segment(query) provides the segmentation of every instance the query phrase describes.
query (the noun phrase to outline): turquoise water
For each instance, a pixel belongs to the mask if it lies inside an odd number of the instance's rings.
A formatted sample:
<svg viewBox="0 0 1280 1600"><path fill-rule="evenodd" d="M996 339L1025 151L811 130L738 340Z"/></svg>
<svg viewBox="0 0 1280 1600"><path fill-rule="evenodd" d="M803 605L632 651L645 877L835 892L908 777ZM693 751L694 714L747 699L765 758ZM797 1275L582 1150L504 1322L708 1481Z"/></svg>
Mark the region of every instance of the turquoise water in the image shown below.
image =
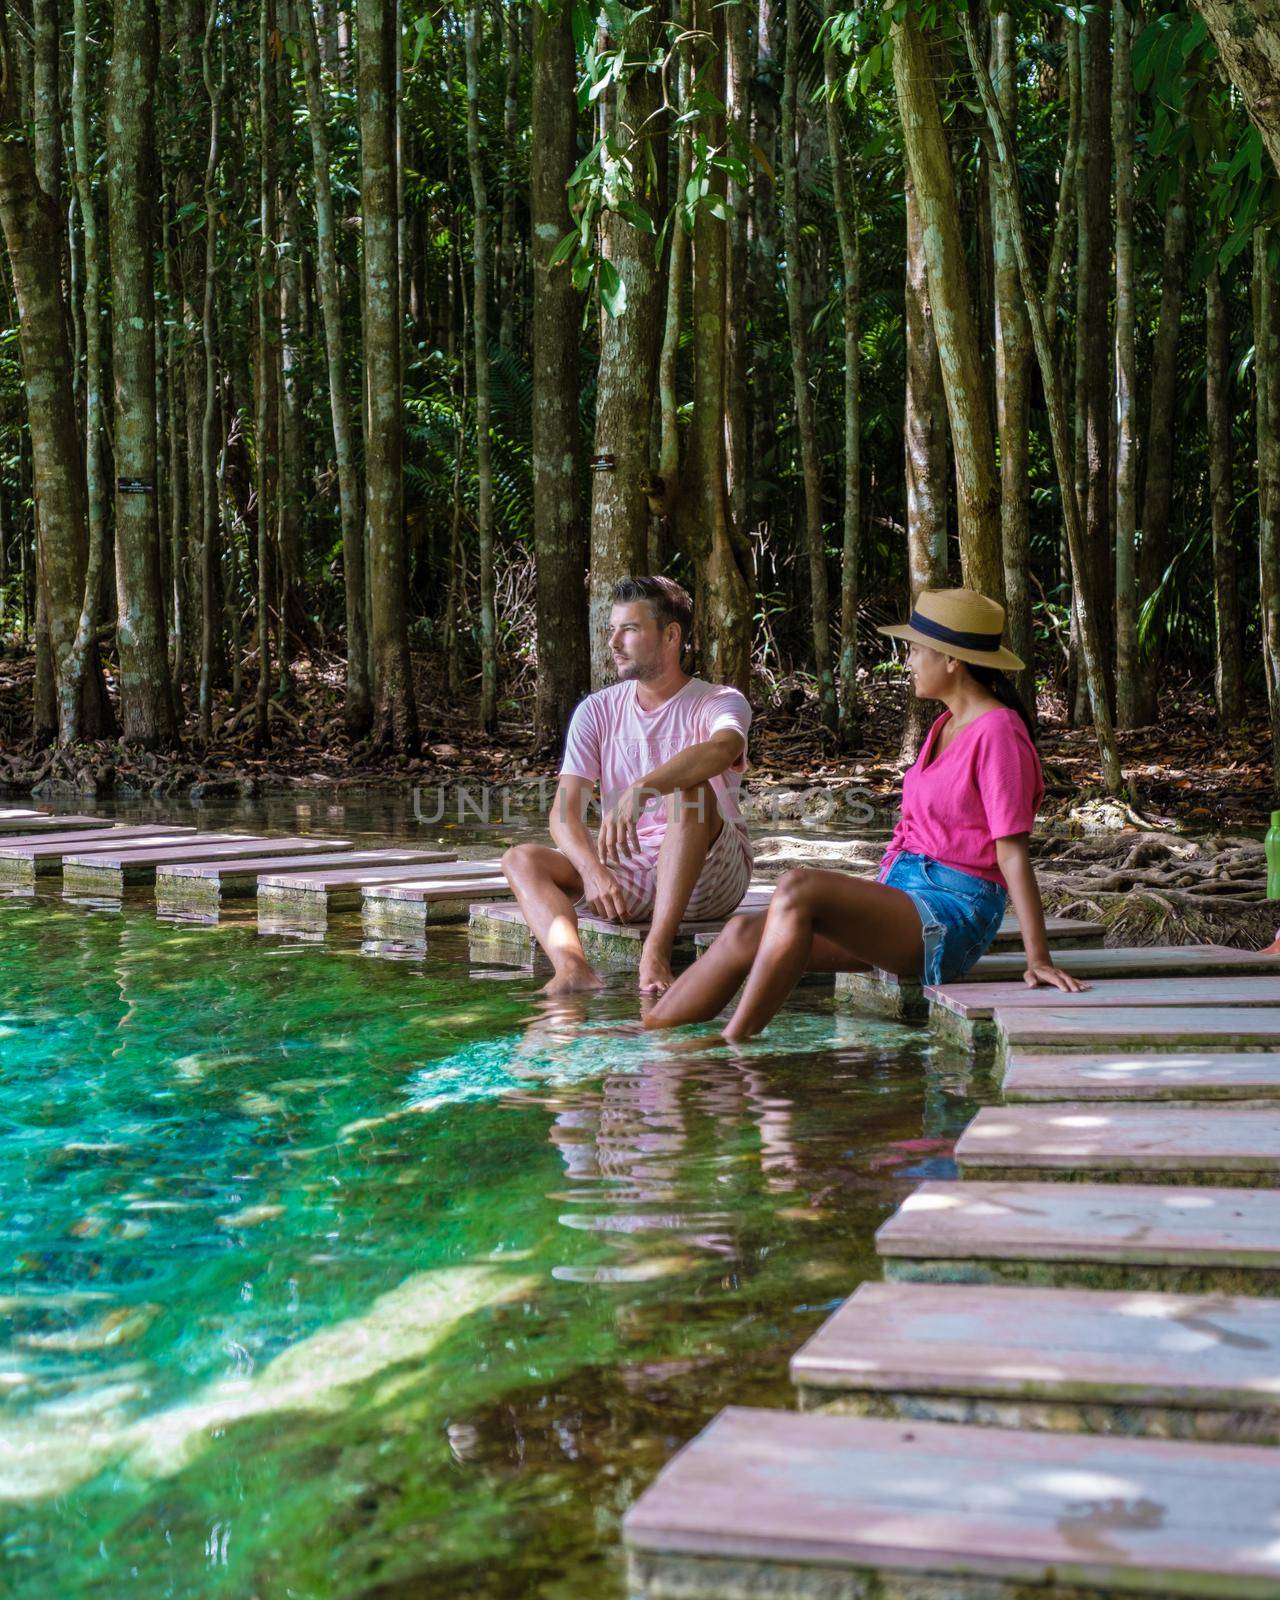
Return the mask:
<svg viewBox="0 0 1280 1600"><path fill-rule="evenodd" d="M7 1596L444 1596L578 1600L622 1596L618 1519L674 1449L726 1402L789 1403L786 1358L874 1264L872 1231L922 1175L950 1171L950 1142L970 1111L932 1084L927 1047L910 1030L836 1011L823 991L805 990L764 1039L738 1052L644 1035L627 981L590 1000L549 1006L528 977L468 967L464 932L441 932L424 961L384 961L361 951L357 925L342 919L319 945L262 936L243 922L209 928L158 923L142 895L120 915L16 899L0 902L0 1555Z"/></svg>

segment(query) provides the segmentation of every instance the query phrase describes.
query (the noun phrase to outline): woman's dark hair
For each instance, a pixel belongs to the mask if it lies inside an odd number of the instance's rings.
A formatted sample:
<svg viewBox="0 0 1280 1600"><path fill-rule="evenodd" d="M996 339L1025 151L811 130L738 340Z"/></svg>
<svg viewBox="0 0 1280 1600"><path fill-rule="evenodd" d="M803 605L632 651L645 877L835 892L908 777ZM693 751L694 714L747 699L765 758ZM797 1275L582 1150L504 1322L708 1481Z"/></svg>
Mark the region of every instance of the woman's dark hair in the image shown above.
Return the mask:
<svg viewBox="0 0 1280 1600"><path fill-rule="evenodd" d="M1036 745L1036 730L1032 717L1017 691L1012 681L1005 672L996 667L968 662L964 663L974 680L991 694L1002 705L1016 712L1021 719L1033 744Z"/></svg>

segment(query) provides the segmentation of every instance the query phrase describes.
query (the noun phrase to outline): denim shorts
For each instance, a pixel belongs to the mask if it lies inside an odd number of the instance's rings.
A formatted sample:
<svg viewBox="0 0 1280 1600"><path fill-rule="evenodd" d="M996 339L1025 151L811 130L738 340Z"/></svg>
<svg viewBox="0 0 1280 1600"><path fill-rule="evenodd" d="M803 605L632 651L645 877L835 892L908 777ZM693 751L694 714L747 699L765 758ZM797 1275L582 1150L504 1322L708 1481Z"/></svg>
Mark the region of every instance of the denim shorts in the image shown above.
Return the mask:
<svg viewBox="0 0 1280 1600"><path fill-rule="evenodd" d="M989 948L1000 928L1007 900L1005 889L996 883L944 865L925 855L899 852L881 881L909 895L921 916L924 949L923 982L932 986L960 979Z"/></svg>

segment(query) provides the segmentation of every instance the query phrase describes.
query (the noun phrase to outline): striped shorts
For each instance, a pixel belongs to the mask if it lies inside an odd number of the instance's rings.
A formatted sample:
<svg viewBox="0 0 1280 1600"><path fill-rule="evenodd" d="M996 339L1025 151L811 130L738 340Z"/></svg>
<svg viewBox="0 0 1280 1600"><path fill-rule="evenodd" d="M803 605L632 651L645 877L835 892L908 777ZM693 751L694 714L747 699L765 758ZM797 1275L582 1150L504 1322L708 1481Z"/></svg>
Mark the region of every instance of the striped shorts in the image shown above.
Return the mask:
<svg viewBox="0 0 1280 1600"><path fill-rule="evenodd" d="M753 851L746 827L727 820L710 848L684 914L683 921L713 921L727 917L740 903L750 884L753 867ZM610 867L622 890L630 922L648 922L653 914L657 883L657 861L662 838L641 840L640 852ZM591 914L585 899L575 907L580 913Z"/></svg>

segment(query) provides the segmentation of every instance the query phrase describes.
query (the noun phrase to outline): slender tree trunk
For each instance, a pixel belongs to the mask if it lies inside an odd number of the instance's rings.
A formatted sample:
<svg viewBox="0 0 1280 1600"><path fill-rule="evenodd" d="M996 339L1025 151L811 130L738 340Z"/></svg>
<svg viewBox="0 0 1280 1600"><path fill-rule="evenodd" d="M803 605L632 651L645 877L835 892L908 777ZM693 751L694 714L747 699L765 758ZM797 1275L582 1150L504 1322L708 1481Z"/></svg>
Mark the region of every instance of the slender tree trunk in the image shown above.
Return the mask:
<svg viewBox="0 0 1280 1600"><path fill-rule="evenodd" d="M524 32L523 7L519 0L510 0L505 8L505 51L507 68L504 99L503 136L504 165L498 258L499 344L505 350L515 349L515 314L519 297L516 267L517 234L516 225L516 203L521 184L517 168L520 107L518 93Z"/></svg>
<svg viewBox="0 0 1280 1600"><path fill-rule="evenodd" d="M93 641L97 624L105 544L100 435L102 425L101 276L97 232L97 211L92 174L94 162L89 143L89 29L87 0L74 0L73 35L72 113L75 179L84 239L85 416L84 449L88 546L80 613L73 640L62 669L60 685L60 722L65 742L77 739L86 678L92 658L97 673Z"/></svg>
<svg viewBox="0 0 1280 1600"><path fill-rule="evenodd" d="M905 314L906 360L904 419L904 446L909 589L912 606L921 591L946 586L948 573L947 550L947 430L946 409L925 257L923 221L908 167L905 171ZM904 760L914 761L927 729L927 708L907 684L908 700L901 753Z"/></svg>
<svg viewBox="0 0 1280 1600"><path fill-rule="evenodd" d="M858 614L861 549L861 361L860 354L861 268L860 211L857 178L846 147L843 110L834 47L828 34L824 36L823 70L826 95L826 125L841 262L844 353L844 482L841 569L840 647L837 688L838 726L841 742L847 749L855 742L861 718L858 690ZM827 15L833 15L832 0L827 1Z"/></svg>
<svg viewBox="0 0 1280 1600"><path fill-rule="evenodd" d="M158 50L158 34L154 0L115 0L109 107L108 178L112 283L115 465L121 487L116 498L116 570L121 709L125 740L150 748L173 745L178 740L168 672L156 493L156 413L154 259L156 184L154 113Z"/></svg>
<svg viewBox="0 0 1280 1600"><path fill-rule="evenodd" d="M968 14L961 14L958 20L987 117L993 149L992 176L1002 189L1006 214L1009 219L1033 341L1043 385L1072 567L1077 580L1076 609L1080 645L1092 707L1104 783L1109 793L1120 796L1125 785L1105 691L1104 656L1099 643L1096 621L1087 590L1080 588L1079 579L1085 559L1084 522L1077 494L1066 408L1060 378L1034 274L1026 233L1013 143Z"/></svg>
<svg viewBox="0 0 1280 1600"><path fill-rule="evenodd" d="M346 390L341 288L336 241L336 221L330 174L330 149L315 20L310 0L297 0L302 30L302 57L307 95L313 166L316 220L316 273L324 330L330 407L338 483L342 537L347 653L345 724L349 737L357 741L369 732L372 716L365 609L365 557L353 439L351 404Z"/></svg>
<svg viewBox="0 0 1280 1600"><path fill-rule="evenodd" d="M1031 598L1029 424L1030 379L1033 349L1009 223L999 185L989 184L992 216L993 282L995 309L995 402L1000 444L1001 531L1008 632L1011 649L1027 664L1017 681L1022 699L1034 715L1035 675ZM992 19L993 79L1010 132L1017 130L1018 98L1015 20L1011 11L1003 8Z"/></svg>
<svg viewBox="0 0 1280 1600"><path fill-rule="evenodd" d="M801 45L798 2L787 5L780 158L786 261L786 293L794 404L804 492L804 547L807 557L811 622L814 641L814 664L820 715L825 726L834 730L838 720L830 634L829 591L824 538L822 492L810 371L807 323L802 297L801 232L799 210L797 83Z"/></svg>
<svg viewBox="0 0 1280 1600"><path fill-rule="evenodd" d="M751 324L756 340L763 346L776 337L778 312L778 238L777 151L780 93L782 76L775 50L778 0L756 0L756 62L751 88L754 148L760 152L751 165L749 251ZM769 520L770 504L765 482L776 458L776 420L779 404L773 390L770 362L757 363L751 387L748 424L757 488L748 494L748 525L757 529Z"/></svg>
<svg viewBox="0 0 1280 1600"><path fill-rule="evenodd" d="M652 398L655 385L662 290L654 258L654 238L617 212L606 211L601 224L600 253L616 270L626 297L620 315L601 314L592 489L589 625L593 688L613 678L607 630L611 591L618 579L641 572L647 555L648 505L645 486L649 470ZM657 72L638 64L629 69L618 86L612 135L625 155L631 174L632 200L650 216L653 233L660 226L665 174L661 166L666 130L660 119L661 86ZM619 41L631 63L646 62L659 35L653 13L641 14Z"/></svg>
<svg viewBox="0 0 1280 1600"><path fill-rule="evenodd" d="M726 429L731 525L740 530L747 526L750 472L748 455L749 277L748 229L750 216L748 187L731 175L727 185L728 233L726 268L727 345L726 356ZM726 8L727 108L731 149L750 149L750 48L748 6L744 1Z"/></svg>
<svg viewBox="0 0 1280 1600"><path fill-rule="evenodd" d="M201 634L198 699L199 739L206 748L212 741L212 696L217 614L216 587L220 515L216 438L217 418L217 365L215 315L219 205L217 178L220 155L222 105L227 83L226 39L219 40L219 77L213 78L212 42L221 0L210 0L202 51L202 72L209 109L209 132L204 180L205 243L202 336L204 395L201 429L201 531L200 560Z"/></svg>
<svg viewBox="0 0 1280 1600"><path fill-rule="evenodd" d="M1161 304L1151 357L1151 388L1138 559L1138 603L1143 604L1157 587L1168 560L1177 400L1177 353L1184 289L1186 244L1188 231L1186 166L1180 162L1176 189L1167 206L1164 225ZM1139 694L1136 713L1141 724L1157 720L1157 690L1163 667L1159 646L1151 642L1141 654L1139 664Z"/></svg>
<svg viewBox="0 0 1280 1600"><path fill-rule="evenodd" d="M467 134L468 162L474 206L473 241L473 337L475 380L480 583L481 725L488 734L497 731L497 670L494 586L494 524L490 421L490 385L488 321L490 216L482 153L479 114L479 58L482 11L480 0L472 0L467 12L465 42L468 103Z"/></svg>
<svg viewBox="0 0 1280 1600"><path fill-rule="evenodd" d="M259 228L257 288L257 368L255 434L257 542L257 624L258 674L255 702L255 747L262 750L270 743L269 708L271 669L270 630L273 524L278 513L279 479L278 330L276 279L277 270L275 153L276 149L276 75L272 41L276 30L276 0L259 0Z"/></svg>
<svg viewBox="0 0 1280 1600"><path fill-rule="evenodd" d="M1215 632L1215 698L1219 727L1236 726L1242 720L1244 709L1238 569L1234 539L1231 458L1231 427L1229 314L1216 262L1206 277L1206 414L1209 462Z"/></svg>
<svg viewBox="0 0 1280 1600"><path fill-rule="evenodd" d="M923 221L924 245L955 463L961 568L966 586L1003 602L1004 576L1000 550L1000 518L993 435L987 405L951 165L939 111L932 60L914 15L909 11L894 27L893 71L906 152Z"/></svg>
<svg viewBox="0 0 1280 1600"><path fill-rule="evenodd" d="M396 253L395 64L399 49L393 0L360 0L358 94L361 140L364 247L365 372L369 423L366 439L368 536L370 563L375 710L374 744L404 756L415 755L420 741L408 639L408 559L403 513L403 418L401 334Z"/></svg>
<svg viewBox="0 0 1280 1600"><path fill-rule="evenodd" d="M559 0L552 6L536 5L533 11L531 201L533 280L533 460L538 658L536 723L538 747L547 750L560 744L573 709L590 684L590 663L585 582L588 548L580 468L579 300L566 266L550 271L549 260L570 223L565 186L576 164L576 69L570 0Z"/></svg>
<svg viewBox="0 0 1280 1600"><path fill-rule="evenodd" d="M675 516L681 478L678 394L679 347L684 320L684 291L690 243L682 220L682 202L691 172L691 136L687 123L676 127L677 163L674 188L676 211L670 220L664 322L658 366L659 418L658 486L663 515L653 523L659 532L650 536L649 571L659 572L666 566L668 535ZM689 49L687 42L680 47L677 70L677 105L682 113L687 105L690 88ZM688 0L684 0L681 12L681 26L687 41L691 16Z"/></svg>
<svg viewBox="0 0 1280 1600"><path fill-rule="evenodd" d="M1077 202L1081 120L1081 76L1079 27L1067 20L1065 27L1068 91L1068 127L1063 159L1060 170L1058 199L1047 274L1044 304L1047 328L1056 348L1059 339L1058 306Z"/></svg>
<svg viewBox="0 0 1280 1600"><path fill-rule="evenodd" d="M1134 86L1132 68L1133 22L1126 0L1113 0L1112 133L1115 161L1115 406L1114 418L1115 546L1116 721L1120 727L1131 727L1139 722L1136 541L1137 531L1136 438L1134 420L1136 369L1135 338L1136 312L1134 250L1135 159L1134 140Z"/></svg>
<svg viewBox="0 0 1280 1600"><path fill-rule="evenodd" d="M726 402L727 228L705 205L699 205L694 229L692 285L694 399L689 445L687 503L697 570L695 630L700 650L700 670L714 681L731 684L746 692L750 681L751 597L742 550L731 524L724 423ZM694 0L694 77L701 77L720 106L725 103L725 9L714 0ZM723 115L712 110L705 116L706 137L716 146L724 139ZM710 194L725 197L725 173L713 168L709 176Z"/></svg>
<svg viewBox="0 0 1280 1600"><path fill-rule="evenodd" d="M1084 507L1091 608L1097 620L1110 693L1112 654L1111 606L1107 602L1111 587L1110 338L1108 307L1110 295L1110 207L1111 173L1109 33L1105 8L1087 12L1082 67L1082 184L1079 197L1080 241L1076 335L1081 349L1082 396L1084 403Z"/></svg>
<svg viewBox="0 0 1280 1600"><path fill-rule="evenodd" d="M1271 230L1259 227L1254 232L1253 298L1258 456L1260 629L1271 733L1273 805L1280 805L1280 282L1269 255L1272 241Z"/></svg>

